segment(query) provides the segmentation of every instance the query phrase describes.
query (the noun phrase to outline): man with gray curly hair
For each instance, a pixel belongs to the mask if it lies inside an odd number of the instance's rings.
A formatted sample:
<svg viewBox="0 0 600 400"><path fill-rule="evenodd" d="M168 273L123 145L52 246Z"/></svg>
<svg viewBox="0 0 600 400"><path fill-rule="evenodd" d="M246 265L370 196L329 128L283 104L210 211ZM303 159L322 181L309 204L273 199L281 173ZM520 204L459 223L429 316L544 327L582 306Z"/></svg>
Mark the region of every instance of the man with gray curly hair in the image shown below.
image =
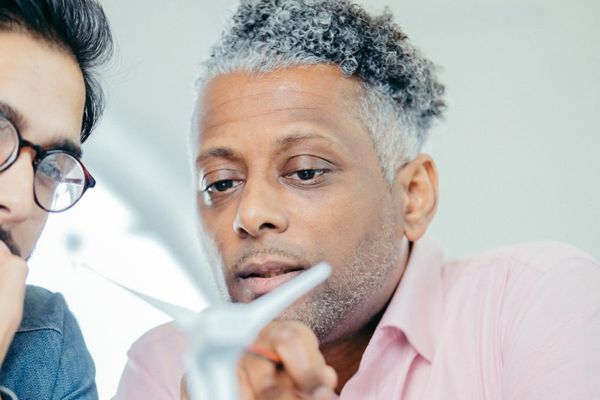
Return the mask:
<svg viewBox="0 0 600 400"><path fill-rule="evenodd" d="M440 116L444 108L443 95L444 87L437 81L433 64L418 53L401 30L395 25L389 12L377 17L371 17L357 5L346 1L306 1L254 2L242 2L233 20L233 24L214 48L211 57L205 64L199 83L201 87L217 76L235 72L266 73L294 66L336 65L343 76L356 78L356 100L351 113L360 118L372 137L381 166L390 182L394 177L396 168L417 155L427 138L429 129L435 118Z"/></svg>
<svg viewBox="0 0 600 400"><path fill-rule="evenodd" d="M438 246L424 236L438 205L438 178L433 158L420 152L432 123L442 114L444 86L437 81L434 65L419 54L388 12L375 18L354 3L344 0L242 0L230 26L215 47L201 75L193 127L198 193L198 212L208 241L214 241L222 260L222 277L232 302L248 302L270 291L319 262L327 261L334 267L330 280L291 306L260 334L256 344L282 358L283 368L249 354L239 364L240 387L243 399L399 399L586 399L599 395L600 343L595 337L600 333L600 270L596 261L568 246L556 244L529 244L501 250L466 260L445 262ZM182 399L184 338L166 324L146 334L132 347L117 399Z"/></svg>

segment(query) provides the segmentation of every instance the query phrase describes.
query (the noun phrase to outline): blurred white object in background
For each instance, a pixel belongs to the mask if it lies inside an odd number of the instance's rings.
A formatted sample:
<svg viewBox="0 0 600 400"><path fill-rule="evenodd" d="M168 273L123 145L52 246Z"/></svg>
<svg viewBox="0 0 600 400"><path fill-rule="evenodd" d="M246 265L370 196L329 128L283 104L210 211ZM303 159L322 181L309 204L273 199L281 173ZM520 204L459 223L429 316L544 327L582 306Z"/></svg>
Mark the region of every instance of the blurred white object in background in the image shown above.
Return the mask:
<svg viewBox="0 0 600 400"><path fill-rule="evenodd" d="M108 399L115 393L119 378L126 361L126 353L135 339L151 328L170 319L165 315L89 271L74 265L74 261L85 262L108 277L135 289L195 310L203 309L205 303L177 263L162 244L146 232L136 231L134 214L125 203L111 193L101 177L97 177L98 183L97 187L89 191L75 207L62 214L51 215L42 237L30 262L29 283L63 293L79 323L89 349L96 364L99 393L101 399Z"/></svg>

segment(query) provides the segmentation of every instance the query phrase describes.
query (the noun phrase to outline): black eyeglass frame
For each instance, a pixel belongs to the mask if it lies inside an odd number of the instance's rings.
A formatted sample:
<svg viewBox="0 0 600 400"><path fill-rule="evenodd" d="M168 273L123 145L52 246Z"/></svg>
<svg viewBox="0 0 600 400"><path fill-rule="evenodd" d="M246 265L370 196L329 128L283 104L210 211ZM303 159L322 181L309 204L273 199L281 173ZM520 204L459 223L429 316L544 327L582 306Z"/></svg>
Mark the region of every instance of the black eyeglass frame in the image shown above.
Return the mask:
<svg viewBox="0 0 600 400"><path fill-rule="evenodd" d="M80 159L73 153L63 149L45 149L41 146L33 143L27 140L23 139L20 132L12 122L4 116L0 115L0 121L3 120L8 123L17 135L18 145L16 149L5 163L0 166L0 173L9 169L17 160L23 148L28 147L34 150L35 154L32 164L33 165L34 179L38 166L43 159L48 156L54 154L66 154L75 160L81 166L85 179L83 189L79 197L68 207L58 210L50 210L43 206L39 201L37 197L34 183L33 191L34 201L39 207L48 212L55 213L66 211L75 205L83 196L87 189L95 187L96 181L91 174L86 168Z"/></svg>

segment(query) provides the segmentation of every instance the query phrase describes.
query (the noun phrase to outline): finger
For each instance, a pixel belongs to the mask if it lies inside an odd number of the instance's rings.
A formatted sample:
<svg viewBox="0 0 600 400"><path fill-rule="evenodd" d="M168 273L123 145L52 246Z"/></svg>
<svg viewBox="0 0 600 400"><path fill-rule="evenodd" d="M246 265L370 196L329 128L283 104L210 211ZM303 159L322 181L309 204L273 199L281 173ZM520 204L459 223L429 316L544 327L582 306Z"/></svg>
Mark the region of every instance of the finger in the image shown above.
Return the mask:
<svg viewBox="0 0 600 400"><path fill-rule="evenodd" d="M281 370L283 367L282 361L278 354L254 343L247 347L246 351L250 354L264 359L270 361L275 365L278 370Z"/></svg>
<svg viewBox="0 0 600 400"><path fill-rule="evenodd" d="M12 254L6 244L0 240L0 274L4 279L9 281L12 284L16 282L25 282L29 269L25 261L20 257Z"/></svg>
<svg viewBox="0 0 600 400"><path fill-rule="evenodd" d="M10 254L10 250L6 244L5 245L4 241L0 240L0 255L9 254Z"/></svg>
<svg viewBox="0 0 600 400"><path fill-rule="evenodd" d="M15 333L22 319L25 293L25 282L28 271L27 265L23 259L12 254L3 248L0 252L0 366L3 361ZM0 241L5 248L4 243Z"/></svg>
<svg viewBox="0 0 600 400"><path fill-rule="evenodd" d="M241 359L237 367L237 372L239 385L240 395L240 400L255 400L255 396L253 395L247 373L244 369L242 363Z"/></svg>
<svg viewBox="0 0 600 400"><path fill-rule="evenodd" d="M332 400L336 399L336 397L335 392L331 389L327 387L323 386L321 386L313 392L312 399L313 400Z"/></svg>
<svg viewBox="0 0 600 400"><path fill-rule="evenodd" d="M330 366L326 366L325 377L325 382L327 387L333 389L337 388L338 382L338 377L337 373L334 368Z"/></svg>
<svg viewBox="0 0 600 400"><path fill-rule="evenodd" d="M259 400L274 399L292 399L294 385L290 377L285 373L278 370L275 364L263 358L254 356L253 354L247 354L242 357L241 364L246 377L247 382L251 392L255 399Z"/></svg>
<svg viewBox="0 0 600 400"><path fill-rule="evenodd" d="M272 344L277 354L281 357L285 370L291 377L298 388L304 393L311 394L320 387L329 388L332 392L337 382L337 377L334 370L327 366L324 358L319 349L319 344L317 339L313 332L303 324L297 323L286 323L271 331L270 335Z"/></svg>
<svg viewBox="0 0 600 400"><path fill-rule="evenodd" d="M184 375L180 383L180 394L181 392L180 399L183 400L189 400L189 397L187 389L187 375Z"/></svg>
<svg viewBox="0 0 600 400"><path fill-rule="evenodd" d="M20 321L21 317L25 292L25 284L29 269L25 261L21 258L10 253L0 250L0 315L3 321L12 320L16 318Z"/></svg>

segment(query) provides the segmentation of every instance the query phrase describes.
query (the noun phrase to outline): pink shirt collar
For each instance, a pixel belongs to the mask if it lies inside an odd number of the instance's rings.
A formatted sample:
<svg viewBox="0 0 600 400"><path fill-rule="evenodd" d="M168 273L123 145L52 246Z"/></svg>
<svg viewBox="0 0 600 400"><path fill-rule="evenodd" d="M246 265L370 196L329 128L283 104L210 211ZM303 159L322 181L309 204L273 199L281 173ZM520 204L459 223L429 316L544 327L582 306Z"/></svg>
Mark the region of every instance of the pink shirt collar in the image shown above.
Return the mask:
<svg viewBox="0 0 600 400"><path fill-rule="evenodd" d="M435 350L437 334L441 328L444 296L442 276L443 264L443 253L438 245L432 240L428 238L423 238L413 244L408 264L400 283L377 328L376 332L384 328L396 329L402 332L410 343L422 357L431 363Z"/></svg>

